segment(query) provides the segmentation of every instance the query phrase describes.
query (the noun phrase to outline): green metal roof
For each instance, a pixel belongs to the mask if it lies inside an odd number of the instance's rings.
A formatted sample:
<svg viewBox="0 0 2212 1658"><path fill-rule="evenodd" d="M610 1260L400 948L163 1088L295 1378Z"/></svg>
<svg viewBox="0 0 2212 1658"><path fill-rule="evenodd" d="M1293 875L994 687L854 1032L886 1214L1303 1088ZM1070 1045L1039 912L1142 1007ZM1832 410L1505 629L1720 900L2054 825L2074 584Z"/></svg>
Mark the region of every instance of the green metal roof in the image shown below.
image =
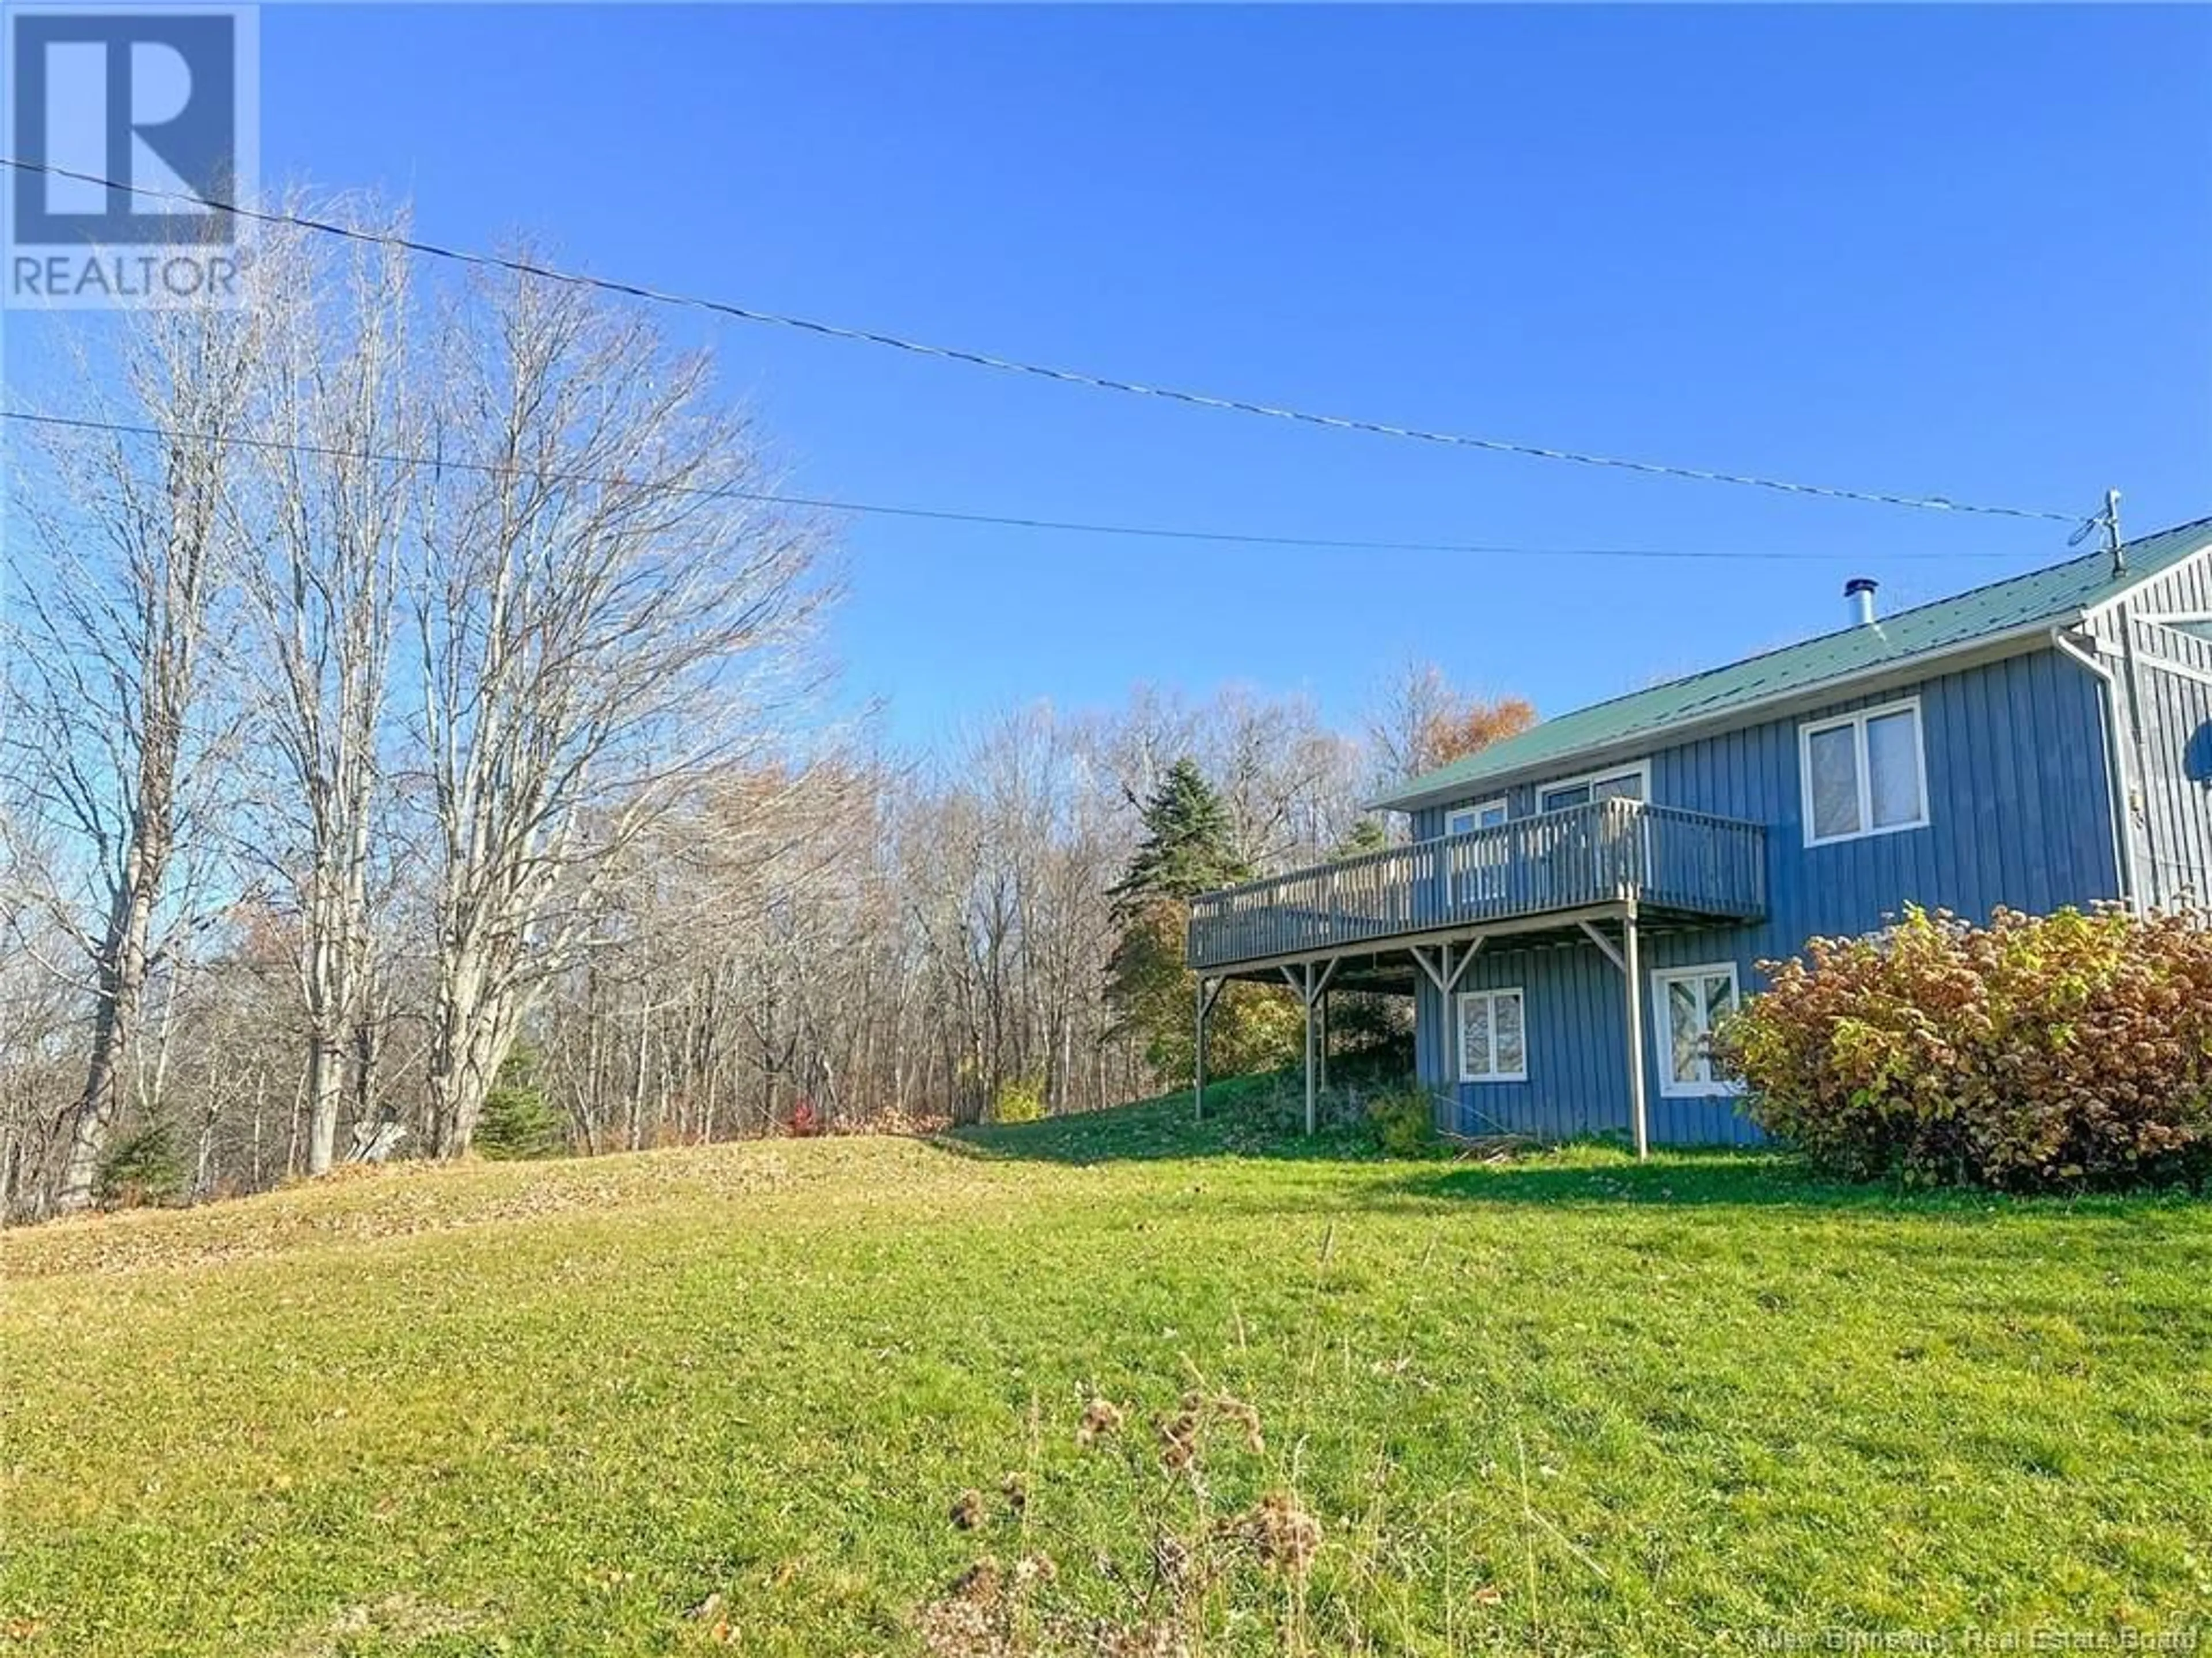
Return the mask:
<svg viewBox="0 0 2212 1658"><path fill-rule="evenodd" d="M2108 549L1884 617L1875 624L1854 626L1545 720L1528 731L1410 780L1375 804L1384 808L1411 809L1468 786L1553 765L1681 723L1705 720L1790 694L1860 677L1911 659L1960 649L2036 626L2063 623L2212 545L2212 518L2184 525L2126 544L2124 572L2117 574Z"/></svg>

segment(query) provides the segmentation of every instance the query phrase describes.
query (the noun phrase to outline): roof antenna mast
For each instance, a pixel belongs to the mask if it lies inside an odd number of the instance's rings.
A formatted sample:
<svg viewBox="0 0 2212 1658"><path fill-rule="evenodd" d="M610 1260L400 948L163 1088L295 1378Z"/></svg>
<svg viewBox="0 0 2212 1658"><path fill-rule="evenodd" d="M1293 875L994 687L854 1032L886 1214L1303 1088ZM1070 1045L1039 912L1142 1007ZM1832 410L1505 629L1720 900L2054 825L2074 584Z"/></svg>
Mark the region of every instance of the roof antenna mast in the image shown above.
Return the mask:
<svg viewBox="0 0 2212 1658"><path fill-rule="evenodd" d="M2126 574L2126 558L2119 528L2119 511L2120 492L2116 489L2107 489L2105 511L2099 520L2106 532L2108 550L2112 558L2114 576Z"/></svg>

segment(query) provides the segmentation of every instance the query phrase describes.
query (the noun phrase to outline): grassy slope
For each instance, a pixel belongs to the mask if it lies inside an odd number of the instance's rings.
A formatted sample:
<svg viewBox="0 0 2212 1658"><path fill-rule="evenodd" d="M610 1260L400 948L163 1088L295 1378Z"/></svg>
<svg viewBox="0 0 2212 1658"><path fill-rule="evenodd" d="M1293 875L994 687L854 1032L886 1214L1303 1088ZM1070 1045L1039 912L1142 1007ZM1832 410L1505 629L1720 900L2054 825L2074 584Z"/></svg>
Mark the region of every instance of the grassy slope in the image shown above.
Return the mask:
<svg viewBox="0 0 2212 1658"><path fill-rule="evenodd" d="M2061 1205L1897 1199L1814 1186L1769 1158L1571 1153L1500 1169L1375 1161L1276 1140L1249 1100L1200 1133L1173 1104L975 1136L961 1145L842 1140L728 1147L557 1165L397 1171L189 1213L127 1216L0 1236L0 1653L666 1652L709 1649L711 1623L685 1612L719 1592L738 1650L808 1654L910 1649L915 1610L982 1549L1023 1546L947 1524L953 1494L1030 1468L1030 1526L1078 1597L1087 1561L1141 1544L1127 1484L1071 1434L1090 1389L1150 1408L1168 1405L1194 1368L1261 1410L1268 1450L1216 1466L1222 1503L1294 1483L1326 1525L1310 1619L1323 1650L1702 1651L1766 1627L2178 1626L2212 1601L2212 1212L2173 1199Z"/></svg>

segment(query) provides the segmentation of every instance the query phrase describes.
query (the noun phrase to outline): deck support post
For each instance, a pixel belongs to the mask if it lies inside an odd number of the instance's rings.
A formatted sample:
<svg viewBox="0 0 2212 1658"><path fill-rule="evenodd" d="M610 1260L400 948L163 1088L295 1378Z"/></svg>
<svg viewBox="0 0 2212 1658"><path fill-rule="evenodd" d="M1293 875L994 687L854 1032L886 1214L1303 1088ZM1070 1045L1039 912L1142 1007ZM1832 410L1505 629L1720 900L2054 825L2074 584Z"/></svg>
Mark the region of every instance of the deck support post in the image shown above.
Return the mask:
<svg viewBox="0 0 2212 1658"><path fill-rule="evenodd" d="M1626 1046L1627 1073L1636 1152L1638 1161L1648 1159L1649 1148L1644 1070L1643 1058L1643 1013L1638 920L1635 903L1630 902L1624 915L1621 964L1626 987Z"/></svg>
<svg viewBox="0 0 2212 1658"><path fill-rule="evenodd" d="M1433 963L1417 945L1409 951L1413 960L1437 990L1442 1023L1438 1033L1442 1047L1445 1086L1455 1091L1450 1096L1456 1106L1459 1072L1460 1029L1452 997L1472 962L1481 950L1488 935L1479 934L1468 940L1455 963L1450 941L1438 945L1437 960Z"/></svg>
<svg viewBox="0 0 2212 1658"><path fill-rule="evenodd" d="M1448 941L1439 945L1437 960L1432 963L1419 946L1412 947L1409 953L1416 964L1436 987L1440 996L1447 998L1455 990L1468 967L1482 949L1488 935L1475 935L1466 943L1455 962L1451 942Z"/></svg>
<svg viewBox="0 0 2212 1658"><path fill-rule="evenodd" d="M1636 1155L1640 1161L1648 1157L1648 1123L1643 1051L1643 1012L1638 919L1636 903L1632 899L1624 905L1621 942L1617 949L1595 923L1586 920L1577 922L1580 930L1623 975L1625 984L1627 1076Z"/></svg>
<svg viewBox="0 0 2212 1658"><path fill-rule="evenodd" d="M1299 997L1304 1011L1305 1133L1310 1135L1317 1131L1317 1038L1322 1018L1317 1013L1341 958L1332 957L1324 963L1310 961L1280 969L1282 975ZM1318 1061L1321 1072L1325 1077L1325 1057Z"/></svg>
<svg viewBox="0 0 2212 1658"><path fill-rule="evenodd" d="M1329 993L1324 989L1318 999L1318 1024L1319 1036L1318 1063L1320 1086L1324 1092L1328 1085L1328 1066L1330 1032Z"/></svg>
<svg viewBox="0 0 2212 1658"><path fill-rule="evenodd" d="M1316 1133L1317 1126L1317 1096L1316 1079L1316 1055L1314 1004L1310 988L1305 992L1304 1056L1304 1132L1309 1137ZM1312 965L1309 964L1304 969L1304 977L1310 987L1313 972Z"/></svg>
<svg viewBox="0 0 2212 1658"><path fill-rule="evenodd" d="M1194 1121L1202 1121L1204 1118L1204 1097L1206 1078L1207 1021L1212 1008L1227 981L1224 978L1210 981L1200 974L1195 982L1195 1020L1194 1063Z"/></svg>

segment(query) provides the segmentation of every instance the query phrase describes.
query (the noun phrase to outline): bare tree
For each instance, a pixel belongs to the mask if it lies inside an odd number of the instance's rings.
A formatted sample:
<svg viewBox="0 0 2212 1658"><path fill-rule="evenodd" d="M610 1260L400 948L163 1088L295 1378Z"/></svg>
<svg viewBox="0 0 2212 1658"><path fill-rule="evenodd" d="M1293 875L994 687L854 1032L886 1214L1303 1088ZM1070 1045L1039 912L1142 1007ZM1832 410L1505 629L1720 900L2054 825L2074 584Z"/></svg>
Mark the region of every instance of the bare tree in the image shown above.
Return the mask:
<svg viewBox="0 0 2212 1658"><path fill-rule="evenodd" d="M427 1105L434 1147L446 1156L466 1151L491 1085L538 990L590 939L605 875L702 774L763 747L778 674L817 598L811 531L750 507L734 492L759 489L763 472L746 426L714 402L705 359L672 354L645 319L570 287L518 278L481 282L456 309L442 339L433 468L408 600L420 653L416 731L440 868Z"/></svg>
<svg viewBox="0 0 2212 1658"><path fill-rule="evenodd" d="M1304 697L1267 699L1237 687L1218 695L1199 726L1197 749L1231 810L1242 861L1255 870L1270 871L1319 861L1349 833L1356 815L1360 756L1358 744L1325 727L1311 701Z"/></svg>
<svg viewBox="0 0 2212 1658"><path fill-rule="evenodd" d="M46 896L54 890L49 849L27 835L8 800L0 798L0 1219L42 1215L52 1195L58 1152L71 1124L69 1112L55 1108L82 1081L82 1029L79 996L70 975L52 969L74 952L73 939L58 926Z"/></svg>
<svg viewBox="0 0 2212 1658"><path fill-rule="evenodd" d="M75 1106L55 1203L64 1211L89 1205L104 1151L139 1080L137 1047L148 981L165 938L191 918L179 912L178 854L205 847L187 829L221 774L209 756L224 738L228 710L215 691L218 610L225 588L235 437L246 422L260 335L256 311L195 307L137 314L126 331L115 377L125 402L117 416L141 432L70 432L54 438L18 508L32 544L17 591L15 716L8 724L9 768L73 878L54 881L51 910L82 950L93 1007L84 1083ZM79 382L97 386L108 378L87 365Z"/></svg>
<svg viewBox="0 0 2212 1658"><path fill-rule="evenodd" d="M1408 661L1378 689L1367 721L1366 738L1376 786L1387 788L1525 731L1537 722L1537 711L1527 699L1512 696L1486 697L1458 691L1435 665Z"/></svg>
<svg viewBox="0 0 2212 1658"><path fill-rule="evenodd" d="M331 1167L349 1065L360 1061L369 996L371 836L384 801L380 762L389 691L398 565L412 495L419 377L408 372L410 289L406 258L387 247L350 245L345 257L331 257L326 240L270 235L258 251L260 270L270 292L264 354L268 389L258 414L265 440L250 451L253 482L243 519L255 545L243 585L264 659L274 667L258 711L283 785L270 817L283 830L269 846L298 907L298 976L307 1033L307 1172Z"/></svg>

